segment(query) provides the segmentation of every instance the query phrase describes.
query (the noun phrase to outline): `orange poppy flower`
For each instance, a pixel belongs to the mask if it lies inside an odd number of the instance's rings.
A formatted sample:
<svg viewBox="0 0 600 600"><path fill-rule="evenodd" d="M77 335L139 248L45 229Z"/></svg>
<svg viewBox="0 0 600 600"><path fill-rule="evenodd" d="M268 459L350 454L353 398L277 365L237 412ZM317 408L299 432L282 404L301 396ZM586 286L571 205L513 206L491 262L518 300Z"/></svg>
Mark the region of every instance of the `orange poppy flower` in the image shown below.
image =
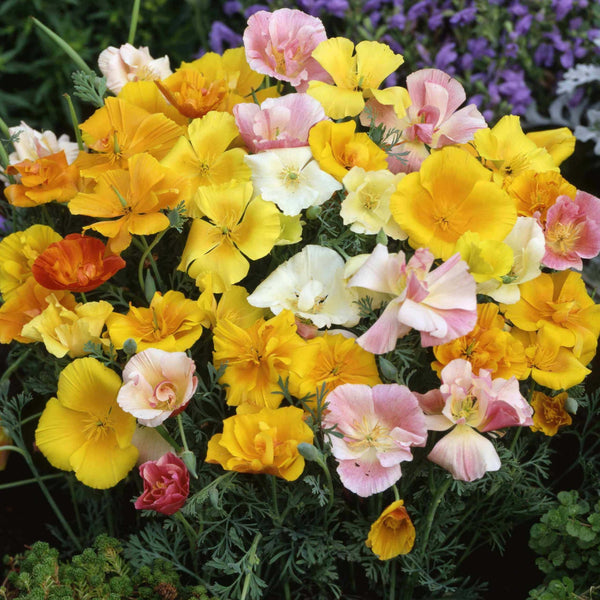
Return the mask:
<svg viewBox="0 0 600 600"><path fill-rule="evenodd" d="M46 288L54 290L67 290L75 292L85 292L95 289L110 278L127 263L118 255L105 256L106 246L101 240L77 234L70 234L60 241L49 245L47 249L37 257L32 266L32 272L35 279L38 283Z"/></svg>
<svg viewBox="0 0 600 600"><path fill-rule="evenodd" d="M36 206L54 201L65 202L72 198L78 193L79 169L74 165L69 165L65 153L61 151L38 159L34 161L27 159L17 164L8 166L6 172L10 175L21 175L21 183L8 186L5 191L6 198L13 206L26 207Z"/></svg>

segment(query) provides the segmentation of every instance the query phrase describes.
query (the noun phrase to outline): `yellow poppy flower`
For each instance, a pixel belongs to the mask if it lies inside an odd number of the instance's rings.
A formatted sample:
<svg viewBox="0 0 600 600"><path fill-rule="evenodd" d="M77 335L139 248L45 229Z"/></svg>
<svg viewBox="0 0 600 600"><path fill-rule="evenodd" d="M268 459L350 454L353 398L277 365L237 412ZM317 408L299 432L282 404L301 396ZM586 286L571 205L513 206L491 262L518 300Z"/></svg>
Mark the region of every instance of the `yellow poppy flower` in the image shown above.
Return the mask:
<svg viewBox="0 0 600 600"><path fill-rule="evenodd" d="M414 527L402 500L397 500L388 506L371 526L365 545L376 554L380 560L388 560L402 554L408 554L413 549L416 533Z"/></svg>
<svg viewBox="0 0 600 600"><path fill-rule="evenodd" d="M226 363L226 368L220 382L227 385L227 403L232 406L247 404L258 407L277 408L283 397L278 382L280 378L284 381L289 377L291 372L300 379L304 378L311 368L318 351L316 347L310 346L298 335L293 314L289 310L285 310L267 321L261 318L245 329L226 319L220 321L214 329L214 363L217 368Z"/></svg>
<svg viewBox="0 0 600 600"><path fill-rule="evenodd" d="M162 165L172 169L182 176L189 180L192 194L201 186L224 184L233 181L243 182L251 180L251 170L244 162L245 151L240 148L227 149L239 134L234 117L228 113L212 112L202 118L193 120L189 125L187 137L180 137L171 150L161 162ZM202 217L203 215L194 202L188 202L188 214L193 217Z"/></svg>
<svg viewBox="0 0 600 600"><path fill-rule="evenodd" d="M309 340L308 344L318 349L314 363L309 371L301 379L292 372L290 376L290 391L300 398L312 394L314 396L307 401L311 406L315 406L315 395L325 384L325 395L339 386L347 383L362 384L373 386L381 383L374 355L357 344L355 338L347 338L340 334L332 334L327 333Z"/></svg>
<svg viewBox="0 0 600 600"><path fill-rule="evenodd" d="M190 230L178 269L187 272L200 286L205 275L211 272L214 293L220 293L246 276L250 266L246 256L252 260L257 260L267 255L273 247L280 234L280 225L279 212L273 203L267 202L259 198L252 199L252 185L248 183L234 183L218 186L200 187L194 200L197 206L206 219L195 219Z"/></svg>
<svg viewBox="0 0 600 600"><path fill-rule="evenodd" d="M590 372L574 354L572 350L558 345L552 335L551 336L545 327L537 332L527 332L514 328L510 333L524 346L528 369L528 373L535 382L554 390L567 389L581 383Z"/></svg>
<svg viewBox="0 0 600 600"><path fill-rule="evenodd" d="M356 46L348 39L340 37L325 40L317 46L312 55L331 76L335 86L321 81L310 81L307 93L320 102L328 116L335 119L358 115L365 107L365 98L375 97L381 104L393 105L398 116L402 117L405 113L404 107L410 104L407 91L400 87L377 90L383 81L405 61L402 56L393 52L386 44L374 41L362 41Z"/></svg>
<svg viewBox="0 0 600 600"><path fill-rule="evenodd" d="M245 473L264 473L274 475L293 482L303 473L305 462L297 449L299 443L313 444L313 432L304 421L303 411L295 407L286 407L276 409L264 408L255 413L235 415L224 420L223 425L223 434L215 434L208 443L206 462L220 465L225 469Z"/></svg>
<svg viewBox="0 0 600 600"><path fill-rule="evenodd" d="M474 145L485 166L493 172L494 181L501 184L506 177L510 178L515 177L528 170L533 170L537 172L559 171L550 154L545 148L538 147L536 143L525 135L520 126L520 117L513 115L506 115L492 129L488 128L477 130L474 135Z"/></svg>
<svg viewBox="0 0 600 600"><path fill-rule="evenodd" d="M495 240L481 240L478 233L468 231L459 238L455 246L455 251L460 253L462 259L468 264L470 272L478 284L492 279L499 279L510 272L513 266L514 257L512 248L508 244Z"/></svg>
<svg viewBox="0 0 600 600"><path fill-rule="evenodd" d="M572 423L572 418L565 409L565 403L568 398L567 391L552 397L536 390L532 395L531 404L534 410L533 419L533 425L530 427L532 431L541 431L548 436L553 436L557 433L559 428Z"/></svg>
<svg viewBox="0 0 600 600"><path fill-rule="evenodd" d="M544 272L535 279L520 285L521 298L517 303L508 305L501 304L500 308L508 319L520 329L533 332L543 328L553 340L555 345L574 349L573 353L584 365L589 363L595 354L598 336L600 335L600 305L596 305L588 294L581 274L573 271L562 271L549 274Z"/></svg>
<svg viewBox="0 0 600 600"><path fill-rule="evenodd" d="M80 357L89 353L84 350L86 343L91 342L108 346L108 340L100 338L107 318L114 309L108 302L102 301L79 304L72 309L67 308L53 295L47 297L48 305L42 312L23 327L21 335L32 341L43 342L48 352L59 358L68 354L71 358Z"/></svg>
<svg viewBox="0 0 600 600"><path fill-rule="evenodd" d="M128 159L126 169L116 169L100 174L92 193L79 193L68 205L72 214L79 214L104 219L83 228L95 230L110 239L107 245L110 252L119 254L131 244L132 235L147 235L157 233L168 228L170 224L167 216L160 211L174 207L187 196L188 184L187 180L169 169L160 165L157 160L148 154L138 154Z"/></svg>
<svg viewBox="0 0 600 600"><path fill-rule="evenodd" d="M419 172L410 173L400 181L390 200L390 208L393 218L408 235L411 246L429 248L435 257L446 260L455 253L455 246L460 237L468 231L477 233L480 239L501 241L507 236L516 222L517 214L512 200L499 186L490 181L490 172L468 153L456 147L445 147L431 155L423 162Z"/></svg>
<svg viewBox="0 0 600 600"><path fill-rule="evenodd" d="M125 477L135 464L139 452L131 442L135 429L136 421L134 417L124 412L117 404L117 395L122 383L120 376L95 359L86 357L73 361L59 375L57 397L49 400L41 416L35 435L36 444L47 459L54 467L68 471L74 471L76 477L84 484L97 489L104 489L112 487Z"/></svg>
<svg viewBox="0 0 600 600"><path fill-rule="evenodd" d="M515 202L517 210L519 216L534 217L538 219L543 226L546 222L548 209L554 205L559 196L565 195L574 200L577 189L563 178L558 172L550 171L539 173L532 170L528 170L513 178L505 188L507 192Z"/></svg>
<svg viewBox="0 0 600 600"><path fill-rule="evenodd" d="M138 153L146 153L160 160L165 156L180 136L184 134L185 129L161 113L153 114L142 108L119 98L108 97L105 101L105 106L97 110L90 118L80 125L84 141L94 153L81 153L74 164L79 168L82 176L96 178L102 173L111 169L127 169L128 159Z"/></svg>
<svg viewBox="0 0 600 600"><path fill-rule="evenodd" d="M113 313L107 319L108 334L115 348L120 350L128 337L136 340L138 352L151 348L156 348L170 352L180 352L189 349L200 337L204 326L209 324L205 311L199 306L197 302L186 298L181 292L170 290L163 296L160 292L156 292L153 297L149 308L130 306L129 312L125 315Z"/></svg>
<svg viewBox="0 0 600 600"><path fill-rule="evenodd" d="M0 293L5 301L32 276L31 268L36 259L49 245L62 239L60 235L51 228L45 225L34 225L25 230L12 233L0 241Z"/></svg>
<svg viewBox="0 0 600 600"><path fill-rule="evenodd" d="M476 325L469 334L447 343L433 348L436 361L430 365L440 377L442 369L454 359L463 359L469 361L472 365L473 374L478 374L481 369L486 369L492 374L493 378L500 378L509 379L512 375L519 379L525 379L529 373L523 345L507 331L505 319L499 313L498 305L492 303L477 304L478 316Z"/></svg>
<svg viewBox="0 0 600 600"><path fill-rule="evenodd" d="M557 168L566 159L573 154L575 148L576 138L573 134L570 129L565 127L555 129L532 132L525 135L540 148L545 148L551 156Z"/></svg>
<svg viewBox="0 0 600 600"><path fill-rule="evenodd" d="M356 121L337 123L326 120L318 123L312 127L309 133L309 143L312 153L322 170L330 174L341 182L351 168L356 166L361 167L366 171L374 171L387 169L387 154L372 141L366 133L355 133L356 127Z"/></svg>

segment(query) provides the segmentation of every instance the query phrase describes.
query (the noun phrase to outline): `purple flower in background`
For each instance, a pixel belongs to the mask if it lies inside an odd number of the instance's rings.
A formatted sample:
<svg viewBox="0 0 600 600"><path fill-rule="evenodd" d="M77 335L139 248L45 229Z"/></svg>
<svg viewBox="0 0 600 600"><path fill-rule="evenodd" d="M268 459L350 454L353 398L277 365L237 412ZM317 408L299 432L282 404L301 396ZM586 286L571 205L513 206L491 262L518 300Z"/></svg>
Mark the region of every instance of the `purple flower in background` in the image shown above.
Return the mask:
<svg viewBox="0 0 600 600"><path fill-rule="evenodd" d="M458 55L455 50L455 44L451 42L448 42L441 47L435 59L435 67L449 74L454 74L456 70L453 65L458 57Z"/></svg>
<svg viewBox="0 0 600 600"><path fill-rule="evenodd" d="M242 45L242 36L234 31L226 25L219 21L214 21L209 34L209 41L211 50L221 55L225 49L237 47Z"/></svg>
<svg viewBox="0 0 600 600"><path fill-rule="evenodd" d="M450 19L450 23L453 25L467 25L471 23L475 20L477 13L477 9L475 6L471 6L455 13Z"/></svg>
<svg viewBox="0 0 600 600"><path fill-rule="evenodd" d="M552 4L552 8L555 12L555 16L556 20L560 21L572 10L573 6L573 0L553 0Z"/></svg>
<svg viewBox="0 0 600 600"><path fill-rule="evenodd" d="M433 31L441 27L444 21L445 16L442 11L436 11L428 18L428 28Z"/></svg>
<svg viewBox="0 0 600 600"><path fill-rule="evenodd" d="M343 18L350 7L347 0L298 0L298 8L309 14L309 15L319 17L323 11L324 12L339 18Z"/></svg>
<svg viewBox="0 0 600 600"><path fill-rule="evenodd" d="M531 14L527 14L522 17L515 23L514 30L517 35L521 36L526 34L530 30L533 19L533 17Z"/></svg>
<svg viewBox="0 0 600 600"><path fill-rule="evenodd" d="M223 6L223 11L226 16L232 16L235 14L243 14L243 8L241 4L238 0L227 0Z"/></svg>
<svg viewBox="0 0 600 600"><path fill-rule="evenodd" d="M543 43L539 45L534 54L534 61L536 65L543 67L549 67L553 65L554 59L554 48L551 44Z"/></svg>
<svg viewBox="0 0 600 600"><path fill-rule="evenodd" d="M247 19L251 16L257 12L262 11L260 10L270 11L270 8L268 6L260 4L254 4L247 8L246 9L244 13L245 18Z"/></svg>
<svg viewBox="0 0 600 600"><path fill-rule="evenodd" d="M423 0L419 2L410 7L408 11L407 16L410 21L416 21L419 17L427 14L429 6L429 0Z"/></svg>
<svg viewBox="0 0 600 600"><path fill-rule="evenodd" d="M508 42L504 47L504 55L510 58L515 58L517 57L519 48L517 43L513 42Z"/></svg>
<svg viewBox="0 0 600 600"><path fill-rule="evenodd" d="M527 108L532 102L531 92L525 81L524 72L519 69L508 69L501 72L501 78L504 80L498 86L498 90L513 106L513 113L521 115L525 113Z"/></svg>
<svg viewBox="0 0 600 600"><path fill-rule="evenodd" d="M367 0L362 9L363 14L367 14L373 11L378 10L380 9L385 2L383 1L385 0Z"/></svg>
<svg viewBox="0 0 600 600"><path fill-rule="evenodd" d="M388 24L389 28L392 29L396 28L401 30L404 29L406 22L406 17L403 13L399 13L394 15L389 19Z"/></svg>

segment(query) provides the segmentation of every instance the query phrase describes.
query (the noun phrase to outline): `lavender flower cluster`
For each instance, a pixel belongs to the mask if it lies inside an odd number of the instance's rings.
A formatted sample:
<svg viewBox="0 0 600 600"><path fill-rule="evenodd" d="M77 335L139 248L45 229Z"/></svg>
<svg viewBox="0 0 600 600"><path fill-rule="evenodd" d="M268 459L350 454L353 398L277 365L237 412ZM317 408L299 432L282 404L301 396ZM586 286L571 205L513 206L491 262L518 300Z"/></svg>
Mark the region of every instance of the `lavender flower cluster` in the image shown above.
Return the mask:
<svg viewBox="0 0 600 600"><path fill-rule="evenodd" d="M222 6L225 21L214 21L210 34L210 49L219 53L227 48L242 45L241 35L247 18L259 10L273 10L284 6L300 9L323 20L330 36L342 35L355 40L374 39L385 42L396 51L402 53L411 69L434 67L444 70L458 79L464 86L471 102L475 103L490 122L506 112L523 115L534 101L544 111L556 94L556 86L564 72L579 62L600 63L600 47L594 44L594 39L600 37L600 3L595 0L298 0L266 0L266 4L251 4L238 0L227 0ZM387 84L403 83L394 77Z"/></svg>

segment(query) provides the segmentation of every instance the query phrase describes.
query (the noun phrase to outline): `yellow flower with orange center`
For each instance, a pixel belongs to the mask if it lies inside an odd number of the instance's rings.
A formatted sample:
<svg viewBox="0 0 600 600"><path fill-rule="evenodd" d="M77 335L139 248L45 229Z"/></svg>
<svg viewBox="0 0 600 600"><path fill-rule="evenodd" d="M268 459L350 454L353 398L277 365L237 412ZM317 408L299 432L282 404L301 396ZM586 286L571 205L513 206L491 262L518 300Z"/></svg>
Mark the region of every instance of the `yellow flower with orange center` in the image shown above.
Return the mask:
<svg viewBox="0 0 600 600"><path fill-rule="evenodd" d="M301 398L311 394L313 397L308 399L308 405L315 406L315 394L320 393L324 385L324 393L327 394L338 386L347 383L362 384L373 386L381 383L374 355L357 344L354 338L348 338L340 334L332 334L326 333L309 340L308 344L317 348L318 352L312 369L301 378L292 373L290 377L290 389L294 389L294 394Z"/></svg>
<svg viewBox="0 0 600 600"><path fill-rule="evenodd" d="M181 292L170 290L163 296L160 292L156 292L153 297L149 308L130 306L129 312L125 315L112 313L107 320L108 334L112 343L116 349L121 349L128 338L134 339L137 344L137 352L152 348L156 348L170 352L180 352L189 349L200 338L204 326L209 324L204 310L199 306L197 302L186 298Z"/></svg>
<svg viewBox="0 0 600 600"><path fill-rule="evenodd" d="M318 123L312 127L309 133L309 143L312 153L322 170L330 174L341 182L352 167L360 167L367 171L387 170L387 154L372 141L366 133L356 133L356 121L351 121L336 123L326 120Z"/></svg>
<svg viewBox="0 0 600 600"><path fill-rule="evenodd" d="M245 329L226 319L219 321L214 330L214 363L217 368L226 365L224 373L219 382L226 385L227 403L232 406L247 404L257 407L277 408L283 399L278 380L285 381L293 371L295 377L304 378L311 369L317 354L317 348L309 345L297 333L294 315L289 310L284 310L276 316L268 320L260 318L251 326Z"/></svg>
<svg viewBox="0 0 600 600"><path fill-rule="evenodd" d="M133 235L146 235L160 232L168 228L170 224L168 217L160 211L175 208L186 195L188 188L187 180L168 168L162 166L151 155L142 153L131 157L127 162L127 169L116 169L100 174L92 193L79 193L69 204L70 213L94 217L102 220L83 228L94 230L109 238L107 246L111 253L118 254L129 246Z"/></svg>
<svg viewBox="0 0 600 600"><path fill-rule="evenodd" d="M200 287L205 276L210 272L214 292L219 294L248 275L250 265L246 257L257 260L267 255L272 249L280 234L280 225L279 212L274 204L258 198L252 198L252 185L248 183L234 183L218 186L200 187L194 200L197 207L206 219L194 219L178 269L188 273Z"/></svg>
<svg viewBox="0 0 600 600"><path fill-rule="evenodd" d="M431 366L440 377L442 369L453 360L460 358L468 361L473 365L473 374L478 374L480 369L485 369L491 372L493 378L500 378L509 379L512 375L519 379L525 379L529 373L523 345L506 330L507 326L505 320L498 312L498 306L493 303L478 304L478 318L474 329L468 334L450 342L433 348L436 359Z"/></svg>
<svg viewBox="0 0 600 600"><path fill-rule="evenodd" d="M515 202L517 210L519 216L534 217L538 218L541 224L545 224L548 209L554 204L559 196L565 195L574 200L577 189L565 180L558 172L550 171L538 173L529 169L511 180L509 185L505 188L507 192Z"/></svg>
<svg viewBox="0 0 600 600"><path fill-rule="evenodd" d="M105 101L105 106L97 110L90 118L80 125L84 140L93 153L80 153L75 163L79 167L82 176L95 178L109 169L127 169L128 159L139 153L147 153L161 161L179 137L185 133L185 129L161 113L151 113L144 109L120 98L108 97Z"/></svg>
<svg viewBox="0 0 600 600"><path fill-rule="evenodd" d="M49 400L41 416L35 435L36 443L42 453L55 468L75 472L76 478L86 485L98 489L105 489L115 486L134 467L138 454L137 448L131 444L136 425L136 419L122 410L117 403L117 395L122 383L120 376L95 359L88 357L74 360L59 375L57 396Z"/></svg>
<svg viewBox="0 0 600 600"><path fill-rule="evenodd" d="M0 293L5 301L32 276L32 265L40 254L53 243L63 238L50 227L43 225L34 225L23 231L17 231L5 237L0 243Z"/></svg>
<svg viewBox="0 0 600 600"><path fill-rule="evenodd" d="M206 462L220 465L225 469L245 473L266 473L291 481L298 479L304 469L305 462L297 447L299 443L313 444L313 432L304 421L304 413L300 408L288 407L274 409L266 407L255 413L235 415L224 420L223 425L223 433L214 435L208 443Z"/></svg>
<svg viewBox="0 0 600 600"><path fill-rule="evenodd" d="M572 418L565 409L565 403L568 398L568 393L564 392L554 396L549 396L536 390L532 395L531 404L534 409L532 431L541 431L548 436L553 436L557 433L559 428L572 423Z"/></svg>
<svg viewBox="0 0 600 600"><path fill-rule="evenodd" d="M396 500L385 509L371 527L365 545L376 554L380 560L388 560L402 554L410 553L414 545L416 533L414 527L402 500Z"/></svg>
<svg viewBox="0 0 600 600"><path fill-rule="evenodd" d="M151 114L162 114L185 129L189 123L189 119L178 111L177 108L168 102L158 88L153 80L140 80L128 82L117 95L118 98L145 110Z"/></svg>
<svg viewBox="0 0 600 600"><path fill-rule="evenodd" d="M520 329L533 332L543 328L548 336L554 340L554 345L572 348L574 355L585 365L589 363L595 354L598 336L600 335L600 305L596 305L587 292L581 274L573 271L562 271L549 274L543 273L533 280L520 285L521 297L517 303L509 305L500 304L500 308L504 313L506 318L511 321Z"/></svg>
<svg viewBox="0 0 600 600"><path fill-rule="evenodd" d="M14 165L9 165L6 170L7 175L21 175L20 183L9 185L5 190L5 196L11 205L21 207L30 207L42 205L53 201L66 202L78 193L79 175L79 169L73 164L69 165L64 150L60 152L39 158L35 161L27 160Z"/></svg>
<svg viewBox="0 0 600 600"><path fill-rule="evenodd" d="M446 260L455 253L455 246L460 237L469 231L479 234L479 239L501 241L507 236L516 222L517 214L512 200L501 188L490 180L490 172L468 153L456 147L445 147L431 155L422 163L420 171L408 174L399 183L390 200L390 208L393 218L408 235L411 246L429 248L435 257Z"/></svg>

